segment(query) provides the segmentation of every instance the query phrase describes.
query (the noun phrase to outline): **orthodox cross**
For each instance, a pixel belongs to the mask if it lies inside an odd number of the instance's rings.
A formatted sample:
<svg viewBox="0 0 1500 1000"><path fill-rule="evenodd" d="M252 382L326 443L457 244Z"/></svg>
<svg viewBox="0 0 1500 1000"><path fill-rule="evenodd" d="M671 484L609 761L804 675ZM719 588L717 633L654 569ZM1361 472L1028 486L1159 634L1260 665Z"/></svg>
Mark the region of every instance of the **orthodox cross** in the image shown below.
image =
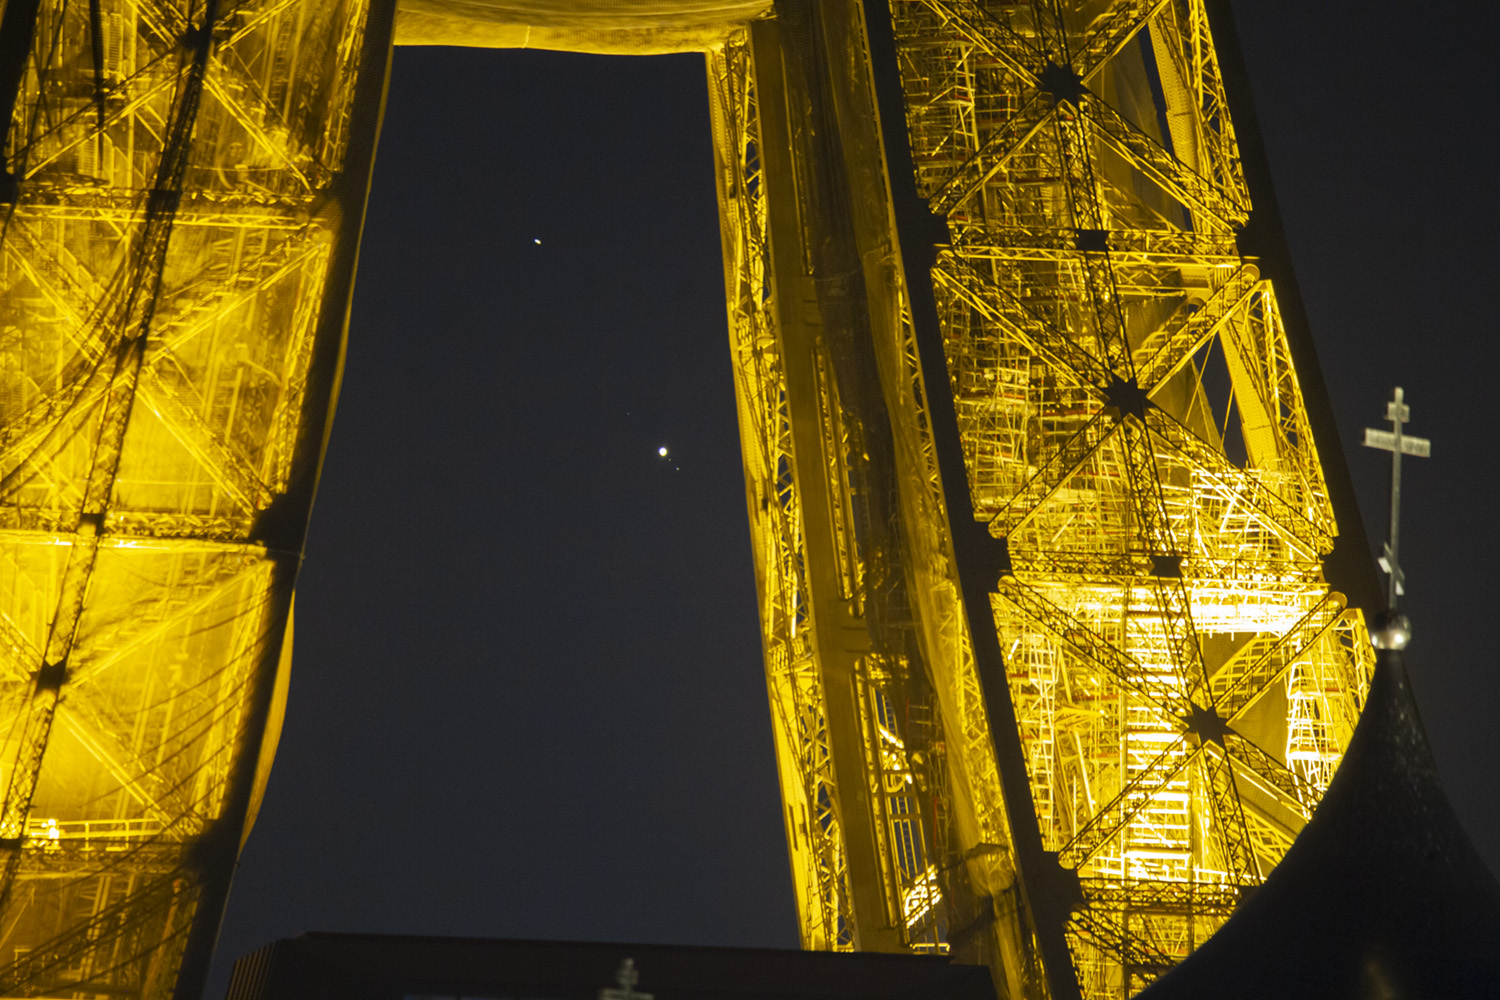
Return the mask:
<svg viewBox="0 0 1500 1000"><path fill-rule="evenodd" d="M1400 502L1401 496L1401 459L1403 454L1421 457L1430 457L1430 440L1403 434L1403 424L1411 419L1409 407L1403 402L1403 388L1395 387L1391 401L1387 403L1386 419L1392 423L1393 431L1364 428L1363 445L1392 452L1390 500L1390 521L1388 537L1379 564L1388 575L1387 610L1393 613L1396 609L1398 596L1404 595L1404 577L1398 559Z"/></svg>

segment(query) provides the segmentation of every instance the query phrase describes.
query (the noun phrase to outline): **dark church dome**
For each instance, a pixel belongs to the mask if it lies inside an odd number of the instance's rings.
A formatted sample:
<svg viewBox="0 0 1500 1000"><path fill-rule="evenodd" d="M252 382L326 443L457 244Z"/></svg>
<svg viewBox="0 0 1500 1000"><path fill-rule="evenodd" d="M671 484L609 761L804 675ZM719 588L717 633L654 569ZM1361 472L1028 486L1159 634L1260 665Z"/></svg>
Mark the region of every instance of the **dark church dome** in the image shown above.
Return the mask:
<svg viewBox="0 0 1500 1000"><path fill-rule="evenodd" d="M1500 996L1500 885L1471 845L1444 793L1398 650L1381 650L1366 709L1322 804L1280 864L1219 932L1184 962L1140 994L1142 1000L1294 1000L1441 998L1450 1000Z"/></svg>

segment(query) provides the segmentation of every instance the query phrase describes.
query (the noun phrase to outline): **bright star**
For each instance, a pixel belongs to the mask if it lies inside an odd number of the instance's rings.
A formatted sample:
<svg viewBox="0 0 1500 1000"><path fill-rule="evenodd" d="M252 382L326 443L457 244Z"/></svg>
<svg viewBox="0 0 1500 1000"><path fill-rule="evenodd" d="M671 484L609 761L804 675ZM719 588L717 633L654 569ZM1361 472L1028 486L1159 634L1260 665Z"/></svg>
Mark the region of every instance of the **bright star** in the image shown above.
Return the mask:
<svg viewBox="0 0 1500 1000"><path fill-rule="evenodd" d="M661 446L658 450L658 455L665 458L668 454L668 448L665 446Z"/></svg>

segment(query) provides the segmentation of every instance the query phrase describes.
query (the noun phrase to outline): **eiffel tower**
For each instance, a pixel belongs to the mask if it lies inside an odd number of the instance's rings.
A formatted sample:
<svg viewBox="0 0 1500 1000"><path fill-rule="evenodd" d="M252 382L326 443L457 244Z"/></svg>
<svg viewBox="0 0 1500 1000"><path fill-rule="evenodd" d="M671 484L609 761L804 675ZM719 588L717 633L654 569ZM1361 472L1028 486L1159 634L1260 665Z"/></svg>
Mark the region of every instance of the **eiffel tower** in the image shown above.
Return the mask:
<svg viewBox="0 0 1500 1000"><path fill-rule="evenodd" d="M261 800L286 695L293 589L337 388L354 267L393 39L631 52L704 51L712 115L730 337L778 772L804 948L946 954L989 965L1004 997L1131 996L1197 949L1268 875L1316 808L1358 720L1375 665L1365 622L1382 604L1286 253L1223 0L728 2L715 13L590 22L557 3L534 26L458 18L436 3L222 0L9 0L0 25L5 170L0 179L0 632L8 739L0 765L0 994L198 996L236 857Z"/></svg>

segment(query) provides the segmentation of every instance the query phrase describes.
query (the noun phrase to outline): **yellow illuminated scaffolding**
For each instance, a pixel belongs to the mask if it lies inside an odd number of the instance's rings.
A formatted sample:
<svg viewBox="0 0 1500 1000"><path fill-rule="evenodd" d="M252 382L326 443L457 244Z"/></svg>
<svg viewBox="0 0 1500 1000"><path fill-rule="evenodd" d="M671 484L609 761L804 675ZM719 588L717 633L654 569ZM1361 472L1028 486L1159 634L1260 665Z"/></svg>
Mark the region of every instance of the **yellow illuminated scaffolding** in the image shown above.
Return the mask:
<svg viewBox="0 0 1500 1000"><path fill-rule="evenodd" d="M1373 661L1360 613L1329 587L1322 568L1338 530L1274 287L1239 243L1252 211L1203 0L1068 4L895 0L889 3L786 3L709 54L731 329L770 698L804 946L949 952L992 964L1003 996L1114 997L1132 994L1202 944L1281 857L1325 790L1361 708Z"/></svg>
<svg viewBox="0 0 1500 1000"><path fill-rule="evenodd" d="M201 987L236 853L253 817L274 748L290 648L290 598L340 356L347 296L386 61L390 15L369 19L362 0L93 0L6 0L0 38L7 106L0 248L0 733L0 996L196 996ZM364 51L368 19L374 56Z"/></svg>
<svg viewBox="0 0 1500 1000"><path fill-rule="evenodd" d="M803 945L948 954L989 964L1005 998L1129 996L1207 939L1283 854L1327 786L1361 708L1372 662L1361 616L1324 578L1338 525L1319 456L1337 445L1308 413L1276 294L1244 237L1268 226L1251 208L1204 0L1000 3L989 0L723 0L600 13L568 0L527 0L515 18L422 0L405 13L409 41L504 45L536 37L573 50L656 52L712 44L707 54L732 347L772 718ZM393 31L394 4L354 0L4 0L0 32L5 168L0 184L0 705L0 996L198 996L235 858L263 788L285 691L293 584L335 391L353 266Z"/></svg>

